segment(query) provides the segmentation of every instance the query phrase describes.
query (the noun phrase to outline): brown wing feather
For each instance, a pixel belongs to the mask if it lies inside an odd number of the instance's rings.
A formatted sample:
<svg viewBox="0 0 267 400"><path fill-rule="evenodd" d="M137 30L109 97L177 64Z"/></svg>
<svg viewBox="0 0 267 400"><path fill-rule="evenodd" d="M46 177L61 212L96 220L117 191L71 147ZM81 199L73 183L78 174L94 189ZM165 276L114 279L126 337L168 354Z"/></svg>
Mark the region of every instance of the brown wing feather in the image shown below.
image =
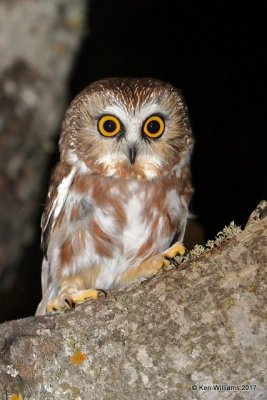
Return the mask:
<svg viewBox="0 0 267 400"><path fill-rule="evenodd" d="M65 178L71 173L72 167L68 164L64 162L60 162L54 170L51 178L50 185L44 209L41 220L41 225L42 233L41 242L42 248L44 252L44 256L46 257L49 240L51 231L53 226L55 222L55 218L54 213L57 206L59 202L59 188ZM68 192L67 187L65 193L62 193L61 196L67 196ZM60 200L63 206L65 200L61 198ZM70 180L69 187L72 181Z"/></svg>

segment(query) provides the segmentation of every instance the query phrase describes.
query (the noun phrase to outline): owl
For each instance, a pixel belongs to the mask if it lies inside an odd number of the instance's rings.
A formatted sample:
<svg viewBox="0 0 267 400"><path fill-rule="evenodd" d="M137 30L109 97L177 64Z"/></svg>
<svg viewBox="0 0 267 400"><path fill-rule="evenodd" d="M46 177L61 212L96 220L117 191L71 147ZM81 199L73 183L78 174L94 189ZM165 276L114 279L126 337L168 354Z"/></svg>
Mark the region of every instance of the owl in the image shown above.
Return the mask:
<svg viewBox="0 0 267 400"><path fill-rule="evenodd" d="M73 100L65 115L59 144L60 160L53 173L41 222L44 257L42 267L42 299L37 309L37 316L60 311L91 298L96 299L100 293L109 289L124 288L135 282L140 282L156 274L175 254L184 252L182 242L189 213L188 209L192 193L190 174L190 158L193 146L193 139L186 106L181 93L170 84L151 78L109 78L92 83Z"/></svg>

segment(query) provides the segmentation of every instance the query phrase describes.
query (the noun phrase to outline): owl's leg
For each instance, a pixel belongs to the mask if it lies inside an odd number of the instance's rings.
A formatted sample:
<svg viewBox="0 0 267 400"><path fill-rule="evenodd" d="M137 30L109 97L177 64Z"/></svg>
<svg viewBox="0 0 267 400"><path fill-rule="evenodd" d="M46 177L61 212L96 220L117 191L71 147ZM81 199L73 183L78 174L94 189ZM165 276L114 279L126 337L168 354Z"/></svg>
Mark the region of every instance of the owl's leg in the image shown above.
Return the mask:
<svg viewBox="0 0 267 400"><path fill-rule="evenodd" d="M60 288L58 294L56 298L48 302L46 309L48 313L57 312L67 308L73 307L74 305L82 303L89 299L97 299L101 293L103 295L103 291L95 289L86 289L84 281L82 276L72 276L67 278L62 279L60 283Z"/></svg>
<svg viewBox="0 0 267 400"><path fill-rule="evenodd" d="M162 253L156 255L149 258L139 265L135 267L131 268L123 273L120 277L120 284L124 286L128 286L132 283L137 282L155 275L161 270L171 265L172 264L171 260L178 254L183 255L186 250L182 243L177 242Z"/></svg>

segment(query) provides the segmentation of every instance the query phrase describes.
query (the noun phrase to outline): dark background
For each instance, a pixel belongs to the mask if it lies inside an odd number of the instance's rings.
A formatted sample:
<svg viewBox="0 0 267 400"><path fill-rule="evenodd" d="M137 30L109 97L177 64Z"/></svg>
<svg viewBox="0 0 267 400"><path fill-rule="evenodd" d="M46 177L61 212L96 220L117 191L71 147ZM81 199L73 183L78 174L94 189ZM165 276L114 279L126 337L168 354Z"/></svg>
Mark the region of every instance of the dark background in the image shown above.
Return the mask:
<svg viewBox="0 0 267 400"><path fill-rule="evenodd" d="M70 78L70 99L92 81L109 76L150 76L166 80L182 89L188 105L196 143L192 164L195 193L191 208L204 230L206 239L212 238L216 233L233 220L239 225L244 226L250 214L260 200L267 198L266 179L267 175L266 158L267 141L266 136L266 86L264 81L266 73L266 36L263 10L256 8L256 3L246 8L242 6L227 6L219 1L210 6L199 2L194 4L188 1L128 0L93 0L89 9L87 26L88 34L84 39ZM18 286L24 286L24 299L7 308L3 320L32 315L41 296L40 288L41 260L42 256L39 247L40 232L37 227L37 240L27 250L21 266ZM41 191L43 203L46 194L50 170L47 174L47 184ZM51 159L51 169L59 156L55 154Z"/></svg>

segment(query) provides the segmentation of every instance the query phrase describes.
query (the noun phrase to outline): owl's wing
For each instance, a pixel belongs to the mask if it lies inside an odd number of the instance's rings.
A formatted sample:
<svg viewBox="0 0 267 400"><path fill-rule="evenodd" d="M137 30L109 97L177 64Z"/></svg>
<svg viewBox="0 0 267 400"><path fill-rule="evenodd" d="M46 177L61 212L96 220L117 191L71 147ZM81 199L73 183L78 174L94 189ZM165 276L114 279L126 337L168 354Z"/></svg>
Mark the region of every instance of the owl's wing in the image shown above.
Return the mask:
<svg viewBox="0 0 267 400"><path fill-rule="evenodd" d="M41 222L42 235L41 242L44 253L46 256L49 240L50 234L63 207L67 197L69 190L74 178L76 172L76 168L72 167L65 163L62 162L57 165L52 175L44 210L42 215Z"/></svg>
<svg viewBox="0 0 267 400"><path fill-rule="evenodd" d="M53 230L55 224L63 208L76 172L76 168L72 167L65 163L60 162L54 171L52 176L44 210L41 221L42 236L41 239L42 248L44 252L44 257L42 267L42 289L43 295L47 290L51 276L50 271L50 267L49 263L47 259L47 251L49 244L50 239L50 235Z"/></svg>

